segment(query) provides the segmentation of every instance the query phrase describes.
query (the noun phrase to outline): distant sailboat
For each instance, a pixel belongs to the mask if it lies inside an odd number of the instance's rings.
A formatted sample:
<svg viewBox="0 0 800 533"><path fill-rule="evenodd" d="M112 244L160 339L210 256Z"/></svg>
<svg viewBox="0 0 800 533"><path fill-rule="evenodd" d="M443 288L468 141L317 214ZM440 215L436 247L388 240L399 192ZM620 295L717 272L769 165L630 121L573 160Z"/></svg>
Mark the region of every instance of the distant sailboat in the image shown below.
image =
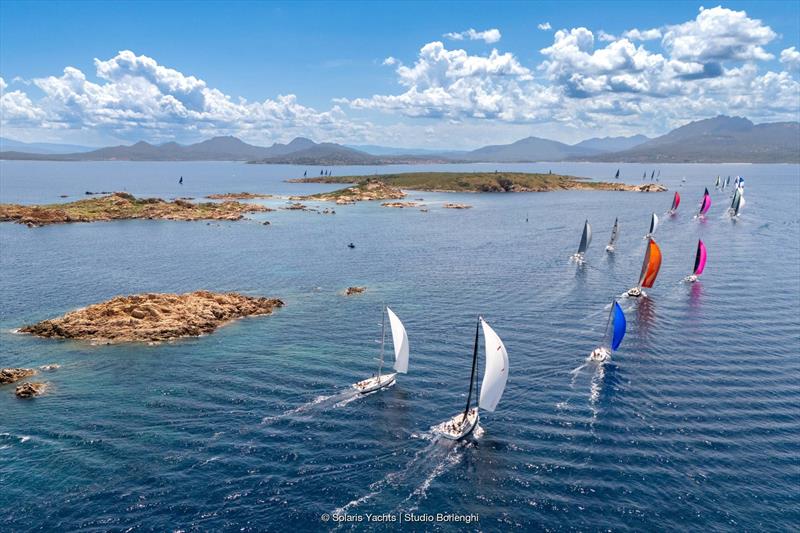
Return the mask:
<svg viewBox="0 0 800 533"><path fill-rule="evenodd" d="M674 215L676 212L681 200L679 192L676 191L674 194L672 205L669 211L669 215Z"/></svg>
<svg viewBox="0 0 800 533"><path fill-rule="evenodd" d="M739 186L735 191L731 205L728 211L732 218L738 217L739 213L741 209L745 204L744 194L743 187Z"/></svg>
<svg viewBox="0 0 800 533"><path fill-rule="evenodd" d="M647 177L646 170L643 174L643 178L641 179L645 180Z"/></svg>
<svg viewBox="0 0 800 533"><path fill-rule="evenodd" d="M657 177L660 178L660 168L657 173Z"/></svg>
<svg viewBox="0 0 800 533"><path fill-rule="evenodd" d="M716 179L715 185L716 186L714 187L718 189L720 186L720 176L718 175Z"/></svg>
<svg viewBox="0 0 800 533"><path fill-rule="evenodd" d="M480 316L476 327L473 354L472 367L469 391L465 411L438 425L434 431L446 438L453 440L459 440L470 434L476 426L479 420L479 408L493 413L502 396L506 385L509 369L509 363L507 351L502 341L494 331ZM481 326L484 334L485 366L478 405L471 408L473 390L477 366L479 333Z"/></svg>
<svg viewBox="0 0 800 533"><path fill-rule="evenodd" d="M649 239L653 237L658 225L659 220L655 212L651 214L651 220L648 233L647 233L644 238Z"/></svg>
<svg viewBox="0 0 800 533"><path fill-rule="evenodd" d="M382 312L382 332L380 356L377 375L352 385L358 392L363 394L383 388L393 383L397 373L407 373L409 356L409 346L407 333L402 323L392 310L388 306L384 306L385 312ZM389 319L395 356L394 373L385 374L381 374L384 361L385 335L386 331L385 324L387 314Z"/></svg>
<svg viewBox="0 0 800 533"><path fill-rule="evenodd" d="M706 248L702 240L698 240L698 244L696 254L693 271L693 273L685 279L685 281L692 282L696 282L706 266L707 254Z"/></svg>
<svg viewBox="0 0 800 533"><path fill-rule="evenodd" d="M607 253L613 253L615 250L615 243L618 237L619 229L618 222L618 218L615 218L615 222L612 231L609 243L608 244L605 249Z"/></svg>
<svg viewBox="0 0 800 533"><path fill-rule="evenodd" d="M620 171L620 169L617 169L615 176L615 179L619 179Z"/></svg>
<svg viewBox="0 0 800 533"><path fill-rule="evenodd" d="M570 258L580 264L584 263L585 254L586 250L587 250L592 238L592 233L591 226L586 219L581 238L579 245L578 251Z"/></svg>
<svg viewBox="0 0 800 533"><path fill-rule="evenodd" d="M625 335L626 329L626 318L620 306L616 300L613 299L604 336L603 344L591 352L589 359L593 361L600 362L608 361L611 357L612 352L617 350L621 343Z"/></svg>
<svg viewBox="0 0 800 533"><path fill-rule="evenodd" d="M651 178L650 176L651 182L654 179L655 175L655 170L653 170L651 174Z"/></svg>
<svg viewBox="0 0 800 533"><path fill-rule="evenodd" d="M628 296L634 297L647 296L641 288L651 288L656 280L662 261L662 255L660 249L654 240L650 239L648 242L647 249L644 259L640 276L637 286L630 289L627 293Z"/></svg>
<svg viewBox="0 0 800 533"><path fill-rule="evenodd" d="M710 195L706 187L704 194L697 217L703 217L707 213L710 208L712 203Z"/></svg>
<svg viewBox="0 0 800 533"><path fill-rule="evenodd" d="M180 184L182 185L183 183L183 178L184 177L180 176L179 183Z"/></svg>

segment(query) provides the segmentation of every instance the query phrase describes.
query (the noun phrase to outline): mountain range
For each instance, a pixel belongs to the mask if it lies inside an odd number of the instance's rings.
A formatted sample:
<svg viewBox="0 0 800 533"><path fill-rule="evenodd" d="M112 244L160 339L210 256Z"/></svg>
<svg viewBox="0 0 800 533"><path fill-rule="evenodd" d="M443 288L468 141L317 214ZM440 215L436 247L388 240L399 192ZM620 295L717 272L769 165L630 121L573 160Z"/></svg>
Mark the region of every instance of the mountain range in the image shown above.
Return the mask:
<svg viewBox="0 0 800 533"><path fill-rule="evenodd" d="M276 143L269 147L251 145L235 137L217 137L194 144L184 145L173 142L155 145L142 141L132 145L122 145L86 151L74 150L68 153L36 152L30 148L31 144L3 139L0 159L88 161L113 160L152 161L242 161L267 164L333 165L370 165L416 163L578 161L643 162L677 163L682 162L749 162L800 163L800 122L755 124L746 118L720 116L713 118L692 122L653 139L643 136L592 138L573 145L537 137L528 137L510 144L485 146L471 151L445 151L398 149L376 146L345 146L334 143L318 143L300 136L287 144ZM39 151L47 148L33 146Z"/></svg>

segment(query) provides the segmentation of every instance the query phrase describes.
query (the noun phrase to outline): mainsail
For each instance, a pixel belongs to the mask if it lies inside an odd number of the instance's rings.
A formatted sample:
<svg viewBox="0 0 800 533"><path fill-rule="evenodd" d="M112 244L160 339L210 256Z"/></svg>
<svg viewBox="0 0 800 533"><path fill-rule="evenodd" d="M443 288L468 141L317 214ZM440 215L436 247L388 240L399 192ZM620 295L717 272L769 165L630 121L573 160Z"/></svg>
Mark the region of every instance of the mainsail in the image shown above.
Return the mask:
<svg viewBox="0 0 800 533"><path fill-rule="evenodd" d="M618 179L620 174L620 170L618 168L615 175L616 180L617 179Z"/></svg>
<svg viewBox="0 0 800 533"><path fill-rule="evenodd" d="M706 187L704 194L699 213L701 215L705 215L711 207L711 198L707 188Z"/></svg>
<svg viewBox="0 0 800 533"><path fill-rule="evenodd" d="M720 184L720 176L718 175L716 179L715 188L719 188Z"/></svg>
<svg viewBox="0 0 800 533"><path fill-rule="evenodd" d="M741 186L736 188L730 208L731 211L734 216L738 215L739 211L744 204L744 198L743 189Z"/></svg>
<svg viewBox="0 0 800 533"><path fill-rule="evenodd" d="M673 212L676 211L680 203L681 199L679 193L676 191L674 195L672 205L670 210Z"/></svg>
<svg viewBox="0 0 800 533"><path fill-rule="evenodd" d="M658 218L657 216L654 212L651 217L651 219L650 228L648 234L652 236L655 232L658 225Z"/></svg>
<svg viewBox="0 0 800 533"><path fill-rule="evenodd" d="M492 328L481 318L481 323L484 335L486 364L481 389L479 403L479 408L492 412L494 411L503 394L508 377L509 365L507 351L502 341Z"/></svg>
<svg viewBox="0 0 800 533"><path fill-rule="evenodd" d="M648 288L652 287L655 281L661 265L662 257L660 249L653 239L649 239L647 249L643 263L639 281L639 286Z"/></svg>
<svg viewBox="0 0 800 533"><path fill-rule="evenodd" d="M387 307L386 309L389 318L395 355L395 362L394 367L395 371L402 373L407 373L409 357L409 345L407 333L402 323L393 311Z"/></svg>
<svg viewBox="0 0 800 533"><path fill-rule="evenodd" d="M619 230L618 225L618 218L615 218L615 222L613 227L612 230L611 237L608 246L613 246L615 243L618 237Z"/></svg>
<svg viewBox="0 0 800 533"><path fill-rule="evenodd" d="M592 234L591 227L588 222L588 220L586 220L581 239L579 246L578 253L581 254L585 253L590 243L592 238Z"/></svg>
<svg viewBox="0 0 800 533"><path fill-rule="evenodd" d="M706 264L707 256L706 248L702 240L699 240L698 243L696 255L693 272L694 276L700 276L702 273Z"/></svg>

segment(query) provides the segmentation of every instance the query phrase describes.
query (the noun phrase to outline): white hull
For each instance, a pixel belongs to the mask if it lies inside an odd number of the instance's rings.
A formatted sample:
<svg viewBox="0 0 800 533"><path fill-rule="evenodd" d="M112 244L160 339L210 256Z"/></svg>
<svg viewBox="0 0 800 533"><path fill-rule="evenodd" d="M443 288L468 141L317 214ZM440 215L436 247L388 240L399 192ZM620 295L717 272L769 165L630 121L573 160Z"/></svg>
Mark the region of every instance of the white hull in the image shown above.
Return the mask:
<svg viewBox="0 0 800 533"><path fill-rule="evenodd" d="M353 388L357 390L359 393L364 394L384 388L390 385L395 381L396 373L394 373L381 375L379 379L377 376L353 384Z"/></svg>
<svg viewBox="0 0 800 533"><path fill-rule="evenodd" d="M615 251L615 249L613 245L607 245L605 249L606 252L610 253L614 253Z"/></svg>
<svg viewBox="0 0 800 533"><path fill-rule="evenodd" d="M641 289L637 287L636 287L629 289L626 294L630 297L639 297L646 296L646 293Z"/></svg>
<svg viewBox="0 0 800 533"><path fill-rule="evenodd" d="M685 279L686 283L687 282L693 283L698 281L698 276L693 274L694 275L687 276Z"/></svg>
<svg viewBox="0 0 800 533"><path fill-rule="evenodd" d="M572 261L576 263L577 264L581 265L585 263L585 258L583 253L575 253L570 257L570 261Z"/></svg>
<svg viewBox="0 0 800 533"><path fill-rule="evenodd" d="M603 347L599 347L592 351L589 356L589 360L595 362L602 363L611 360L611 352L607 348Z"/></svg>
<svg viewBox="0 0 800 533"><path fill-rule="evenodd" d="M444 437L451 440L458 440L462 439L471 433L477 424L479 419L478 408L473 408L469 411L465 421L463 412L440 424L433 431Z"/></svg>

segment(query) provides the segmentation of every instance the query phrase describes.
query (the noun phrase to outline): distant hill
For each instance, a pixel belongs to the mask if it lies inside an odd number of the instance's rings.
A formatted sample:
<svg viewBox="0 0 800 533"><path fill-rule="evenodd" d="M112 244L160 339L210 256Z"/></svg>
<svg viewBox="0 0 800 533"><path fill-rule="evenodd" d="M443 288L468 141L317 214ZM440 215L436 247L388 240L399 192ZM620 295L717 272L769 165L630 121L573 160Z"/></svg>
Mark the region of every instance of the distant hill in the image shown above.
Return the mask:
<svg viewBox="0 0 800 533"><path fill-rule="evenodd" d="M480 162L525 162L548 161L559 161L575 157L595 155L598 151L582 147L569 145L556 141L535 137L529 137L506 145L493 145L480 148L466 153L460 157L465 160Z"/></svg>
<svg viewBox="0 0 800 533"><path fill-rule="evenodd" d="M78 145L51 143L41 142L43 143L31 143L19 141L3 137L0 137L0 152L9 151L13 151L40 154L58 154L87 152L95 149L95 148Z"/></svg>
<svg viewBox="0 0 800 533"><path fill-rule="evenodd" d="M800 163L800 122L765 123L756 125L746 118L719 116L714 118L691 122L668 133L627 150L585 158L592 161L635 162L654 162L675 163L684 162L707 163L733 162L770 163Z"/></svg>
<svg viewBox="0 0 800 533"><path fill-rule="evenodd" d="M441 150L414 148L399 148L377 145L344 145L345 147L360 151L372 155L391 155L389 156L402 155L429 156L454 156L459 157L467 151Z"/></svg>
<svg viewBox="0 0 800 533"><path fill-rule="evenodd" d="M629 149L642 144L650 140L647 136L641 134L632 136L608 137L598 138L598 137L587 139L572 146L589 149L600 153L615 152Z"/></svg>

